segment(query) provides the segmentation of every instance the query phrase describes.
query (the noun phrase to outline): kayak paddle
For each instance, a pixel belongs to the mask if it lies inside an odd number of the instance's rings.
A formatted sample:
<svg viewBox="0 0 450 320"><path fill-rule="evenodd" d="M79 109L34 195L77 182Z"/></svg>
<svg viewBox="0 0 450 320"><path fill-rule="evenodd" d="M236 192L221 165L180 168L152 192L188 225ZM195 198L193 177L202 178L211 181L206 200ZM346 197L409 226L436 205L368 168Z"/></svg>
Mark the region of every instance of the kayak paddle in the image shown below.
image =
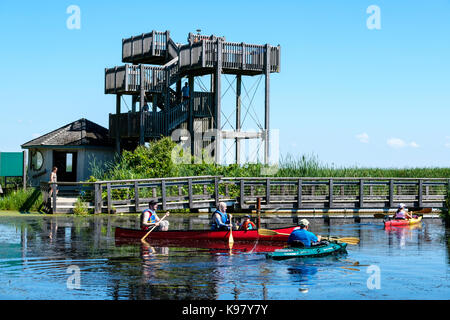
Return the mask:
<svg viewBox="0 0 450 320"><path fill-rule="evenodd" d="M351 237L345 237L341 238L333 237L322 237L322 239L333 241L344 242L349 244L353 244L355 245L359 243L359 238ZM258 234L265 236L282 235L290 235L286 233L281 233L273 230L267 229L258 229Z"/></svg>

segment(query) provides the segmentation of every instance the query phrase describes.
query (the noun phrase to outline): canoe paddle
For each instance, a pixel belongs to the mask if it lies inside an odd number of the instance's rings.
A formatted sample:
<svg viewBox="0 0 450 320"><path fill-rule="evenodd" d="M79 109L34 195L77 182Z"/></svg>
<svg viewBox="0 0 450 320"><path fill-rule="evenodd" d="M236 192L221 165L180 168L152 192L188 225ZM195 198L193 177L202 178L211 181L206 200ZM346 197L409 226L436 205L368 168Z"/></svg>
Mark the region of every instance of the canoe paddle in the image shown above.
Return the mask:
<svg viewBox="0 0 450 320"><path fill-rule="evenodd" d="M143 238L142 236L141 241L144 241L147 236L158 226L156 224L151 230L147 232L147 233ZM160 222L166 218L166 216L169 216L170 214L168 210L166 213L159 221Z"/></svg>
<svg viewBox="0 0 450 320"><path fill-rule="evenodd" d="M268 229L258 229L258 234L261 235L265 236L282 235L288 235L288 236L291 234L284 233L280 233L276 231Z"/></svg>
<svg viewBox="0 0 450 320"><path fill-rule="evenodd" d="M234 243L234 241L232 233L233 226L232 223L232 218L230 215L230 229L229 244L230 249L231 249Z"/></svg>
<svg viewBox="0 0 450 320"><path fill-rule="evenodd" d="M355 245L359 243L359 238L351 237L345 237L341 238L333 237L323 237L322 235L322 239L328 240L331 241L335 241L344 242L349 244L353 244ZM266 236L281 235L290 235L286 233L281 233L273 230L267 229L258 229L258 234Z"/></svg>

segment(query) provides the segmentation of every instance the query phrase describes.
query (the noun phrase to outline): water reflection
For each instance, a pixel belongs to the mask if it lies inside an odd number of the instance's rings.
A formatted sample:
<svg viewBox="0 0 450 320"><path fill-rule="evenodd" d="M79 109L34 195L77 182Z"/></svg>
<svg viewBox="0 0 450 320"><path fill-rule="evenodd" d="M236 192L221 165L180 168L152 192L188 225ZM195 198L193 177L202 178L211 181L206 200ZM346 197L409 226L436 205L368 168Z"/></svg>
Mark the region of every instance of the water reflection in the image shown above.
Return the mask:
<svg viewBox="0 0 450 320"><path fill-rule="evenodd" d="M17 217L0 217L0 298L39 299L215 299L293 299L316 294L312 288L322 279L327 279L328 283L320 282L323 287L338 287L345 291L355 290L342 284L344 272L353 277L361 277L364 284L364 272L358 272L362 267L375 263L398 263L382 255L387 251L394 257L401 250L415 248L408 257L410 264L424 261L424 257L436 256L441 248L446 256L445 266L439 265L438 258L432 267L422 266L423 272L436 275L437 270L449 270L450 258L449 233L438 220L429 220L420 225L405 228L385 229L376 221L372 220L355 223L345 219L324 221L320 219L311 219L313 232L324 235L357 237L362 240L358 246L347 246L348 255L344 257L327 257L312 259L300 259L284 262L267 261L263 253L282 248L284 244L251 243L235 242L231 250L226 242L185 242L179 243L168 241L125 241L113 238L115 226L134 228L139 226L139 216L102 216L88 217L54 216L33 217L21 216ZM66 269L72 265L80 266L82 278L81 290L68 290L66 286L67 276ZM175 229L208 228L207 224L192 222L199 218L171 217L171 225ZM280 218L274 218L273 225L268 218L261 227L267 228L293 225L289 217L280 222ZM442 281L438 274L435 281ZM283 287L283 291L277 291L277 287Z"/></svg>

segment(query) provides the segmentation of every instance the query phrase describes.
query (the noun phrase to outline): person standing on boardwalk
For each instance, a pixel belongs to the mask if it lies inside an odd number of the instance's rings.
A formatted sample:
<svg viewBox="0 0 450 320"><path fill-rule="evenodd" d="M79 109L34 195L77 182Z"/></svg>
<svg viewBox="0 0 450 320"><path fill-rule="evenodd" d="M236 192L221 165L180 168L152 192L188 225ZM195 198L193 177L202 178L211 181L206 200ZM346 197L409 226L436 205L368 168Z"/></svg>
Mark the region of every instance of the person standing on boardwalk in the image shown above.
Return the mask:
<svg viewBox="0 0 450 320"><path fill-rule="evenodd" d="M313 246L317 244L321 241L321 236L317 236L313 233L309 231L308 230L309 226L309 222L307 219L304 219L300 220L299 228L295 228L290 235L288 239L288 244L293 245L298 245L302 246L309 247Z"/></svg>
<svg viewBox="0 0 450 320"><path fill-rule="evenodd" d="M52 171L50 175L50 183L55 183L55 185L54 185L56 189L56 196L58 193L57 184L57 167L53 167ZM53 193L53 184L50 184L50 187L49 198L51 198Z"/></svg>
<svg viewBox="0 0 450 320"><path fill-rule="evenodd" d="M227 207L225 203L224 202L220 202L217 210L213 213L212 218L211 226L211 230L216 231L225 231L229 230L233 226L230 222L232 215L227 215L226 211Z"/></svg>
<svg viewBox="0 0 450 320"><path fill-rule="evenodd" d="M168 231L169 226L169 222L165 220L161 221L161 219L157 216L156 212L157 208L158 205L156 201L152 200L149 203L149 208L144 210L141 215L141 229L145 231L149 231L151 227L157 226L154 231Z"/></svg>
<svg viewBox="0 0 450 320"><path fill-rule="evenodd" d="M190 90L189 86L187 82L185 82L185 86L182 89L182 99L183 103L184 101L188 101L190 97Z"/></svg>

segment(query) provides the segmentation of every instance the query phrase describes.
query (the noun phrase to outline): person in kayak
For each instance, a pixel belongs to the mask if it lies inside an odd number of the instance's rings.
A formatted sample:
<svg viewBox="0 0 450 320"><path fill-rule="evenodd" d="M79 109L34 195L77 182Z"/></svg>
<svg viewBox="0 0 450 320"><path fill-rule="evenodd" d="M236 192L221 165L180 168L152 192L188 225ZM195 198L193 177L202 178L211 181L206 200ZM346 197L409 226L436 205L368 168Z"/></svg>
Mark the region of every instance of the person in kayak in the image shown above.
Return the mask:
<svg viewBox="0 0 450 320"><path fill-rule="evenodd" d="M401 203L398 206L398 208L393 217L394 220L401 220L412 219L412 218L411 214L407 211L406 206L405 204Z"/></svg>
<svg viewBox="0 0 450 320"><path fill-rule="evenodd" d="M253 230L257 229L255 224L250 220L251 218L251 216L247 214L243 218L243 220L239 227L239 230L245 231L249 230Z"/></svg>
<svg viewBox="0 0 450 320"><path fill-rule="evenodd" d="M309 226L309 222L306 218L299 221L299 227L295 228L291 233L288 239L288 244L294 246L301 246L310 247L319 244L321 241L321 236L316 236L313 232L308 231Z"/></svg>
<svg viewBox="0 0 450 320"><path fill-rule="evenodd" d="M149 231L151 227L157 226L154 231L168 231L169 223L169 222L165 220L161 221L160 220L156 213L157 207L158 205L156 201L152 200L149 203L149 208L144 210L141 215L141 229L145 231Z"/></svg>
<svg viewBox="0 0 450 320"><path fill-rule="evenodd" d="M224 202L220 202L217 210L213 213L212 217L211 226L211 230L215 231L228 230L233 226L230 222L232 215L227 215L226 211L227 207L225 203Z"/></svg>

